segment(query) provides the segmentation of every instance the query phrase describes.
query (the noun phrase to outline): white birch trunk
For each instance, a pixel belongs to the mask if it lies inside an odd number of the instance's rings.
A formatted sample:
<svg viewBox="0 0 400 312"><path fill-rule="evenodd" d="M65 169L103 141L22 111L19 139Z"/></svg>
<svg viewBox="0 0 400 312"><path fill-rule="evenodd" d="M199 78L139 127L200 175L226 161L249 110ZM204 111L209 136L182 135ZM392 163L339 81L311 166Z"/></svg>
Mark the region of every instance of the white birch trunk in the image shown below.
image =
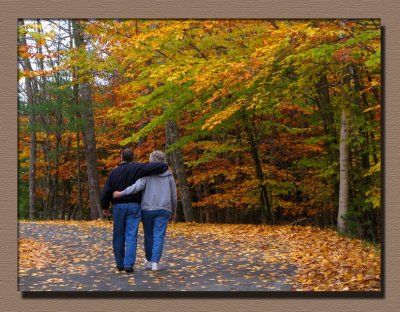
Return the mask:
<svg viewBox="0 0 400 312"><path fill-rule="evenodd" d="M348 213L349 193L349 146L348 142L349 136L349 113L347 109L343 108L341 118L340 146L340 173L339 196L339 206L337 226L339 231L343 232L347 232L347 225L343 217Z"/></svg>

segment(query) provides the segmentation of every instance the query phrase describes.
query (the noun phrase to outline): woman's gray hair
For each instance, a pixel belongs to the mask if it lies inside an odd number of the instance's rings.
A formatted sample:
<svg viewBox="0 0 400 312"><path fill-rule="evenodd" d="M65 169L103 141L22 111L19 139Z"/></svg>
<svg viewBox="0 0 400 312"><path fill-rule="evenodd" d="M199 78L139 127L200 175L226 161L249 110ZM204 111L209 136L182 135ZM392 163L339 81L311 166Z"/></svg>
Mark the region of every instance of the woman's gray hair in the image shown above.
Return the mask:
<svg viewBox="0 0 400 312"><path fill-rule="evenodd" d="M167 160L165 154L161 151L157 151L159 150L155 151L154 151L151 153L149 158L150 162L158 162L167 163Z"/></svg>

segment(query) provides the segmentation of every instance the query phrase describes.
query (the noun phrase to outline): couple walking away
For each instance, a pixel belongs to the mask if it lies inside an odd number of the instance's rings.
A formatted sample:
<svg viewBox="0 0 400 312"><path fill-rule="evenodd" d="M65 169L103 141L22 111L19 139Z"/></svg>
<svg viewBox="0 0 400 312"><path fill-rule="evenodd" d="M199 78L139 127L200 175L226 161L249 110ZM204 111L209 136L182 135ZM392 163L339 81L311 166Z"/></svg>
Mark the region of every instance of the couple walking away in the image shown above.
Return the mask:
<svg viewBox="0 0 400 312"><path fill-rule="evenodd" d="M137 163L133 162L133 153L131 149L124 149L121 154L121 163L111 171L105 184L101 197L101 203L104 216L110 216L110 203L112 204L113 226L113 248L117 270L120 271L124 270L128 273L133 272L136 259L136 254L138 227L141 219L143 224L145 255L146 259L145 269L159 270L159 264L162 253L167 226L169 221L175 219L175 213L177 205L177 198L175 181L172 174L167 165L165 154L160 151L151 152L148 164Z"/></svg>

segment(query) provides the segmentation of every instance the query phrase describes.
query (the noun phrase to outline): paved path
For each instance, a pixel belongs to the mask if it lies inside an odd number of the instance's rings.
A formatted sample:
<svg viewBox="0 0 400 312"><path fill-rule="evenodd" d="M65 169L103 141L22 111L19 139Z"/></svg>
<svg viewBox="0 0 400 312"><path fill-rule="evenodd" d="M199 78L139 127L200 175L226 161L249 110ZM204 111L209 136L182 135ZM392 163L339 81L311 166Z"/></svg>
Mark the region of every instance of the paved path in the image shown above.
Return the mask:
<svg viewBox="0 0 400 312"><path fill-rule="evenodd" d="M267 263L262 252L255 250L252 254L240 244L233 242L219 240L211 234L198 235L194 237L187 237L177 234L167 234L161 266L161 270L157 272L146 270L142 267L144 257L143 252L143 239L142 230L139 231L138 248L138 258L134 274L116 271L112 251L112 230L108 228L54 224L34 223L20 223L19 228L19 236L48 244L50 252L58 261L51 260L46 267L19 271L19 290L24 291L182 291L291 291L290 279L296 269L288 264Z"/></svg>

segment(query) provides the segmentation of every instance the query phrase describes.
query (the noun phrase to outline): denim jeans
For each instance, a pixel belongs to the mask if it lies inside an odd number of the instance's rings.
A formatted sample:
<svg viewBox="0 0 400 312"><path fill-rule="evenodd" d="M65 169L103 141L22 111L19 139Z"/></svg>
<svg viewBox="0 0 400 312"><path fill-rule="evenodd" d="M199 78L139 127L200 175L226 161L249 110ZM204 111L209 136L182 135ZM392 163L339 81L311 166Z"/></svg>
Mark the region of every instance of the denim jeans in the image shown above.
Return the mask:
<svg viewBox="0 0 400 312"><path fill-rule="evenodd" d="M122 267L133 267L135 263L136 259L137 236L141 213L141 206L137 203L122 203L113 205L113 219L114 223L113 230L113 247L116 265Z"/></svg>
<svg viewBox="0 0 400 312"><path fill-rule="evenodd" d="M159 209L155 210L142 210L142 220L144 231L144 236L145 254L147 261L156 262L158 263L161 259L166 231L171 212L163 209Z"/></svg>

